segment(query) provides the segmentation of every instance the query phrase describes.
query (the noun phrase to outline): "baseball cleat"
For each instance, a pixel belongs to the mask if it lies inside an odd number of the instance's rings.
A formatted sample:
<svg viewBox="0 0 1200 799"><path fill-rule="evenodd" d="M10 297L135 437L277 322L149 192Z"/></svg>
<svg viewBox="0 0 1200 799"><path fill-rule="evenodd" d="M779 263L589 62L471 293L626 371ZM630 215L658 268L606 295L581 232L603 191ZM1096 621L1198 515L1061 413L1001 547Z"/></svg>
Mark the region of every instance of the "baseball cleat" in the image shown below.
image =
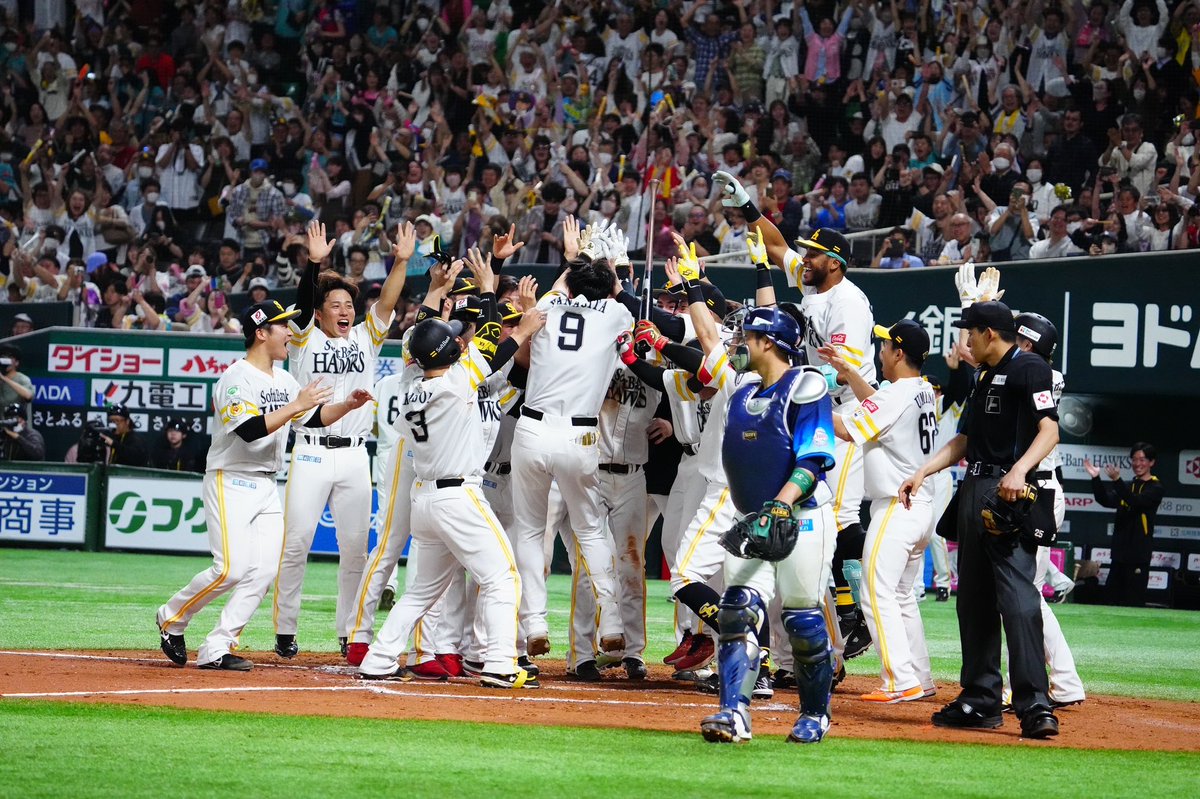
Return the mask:
<svg viewBox="0 0 1200 799"><path fill-rule="evenodd" d="M693 637L691 646L687 654L673 663L677 671L688 671L707 664L711 662L715 654L715 644L710 636L703 634L698 634Z"/></svg>
<svg viewBox="0 0 1200 799"><path fill-rule="evenodd" d="M1050 704L1052 709L1055 710L1080 705L1084 703L1086 697L1080 697L1082 698L1067 700L1058 700L1051 697Z"/></svg>
<svg viewBox="0 0 1200 799"><path fill-rule="evenodd" d="M338 637L339 650L343 658L347 657L348 651L349 642L347 637Z"/></svg>
<svg viewBox="0 0 1200 799"><path fill-rule="evenodd" d="M923 687L922 698L930 698L936 695L937 691L937 687L929 687L924 689Z"/></svg>
<svg viewBox="0 0 1200 799"><path fill-rule="evenodd" d="M295 635L283 635L277 634L274 649L275 654L281 658L290 659L295 657L299 651Z"/></svg>
<svg viewBox="0 0 1200 799"><path fill-rule="evenodd" d="M213 670L240 671L250 671L253 667L253 663L247 659L228 653L217 660L206 663L199 664L199 668Z"/></svg>
<svg viewBox="0 0 1200 799"><path fill-rule="evenodd" d="M463 667L465 675L477 677L481 675L484 671L484 661L463 660ZM521 663L522 659L526 660L529 658L518 658L518 666L524 667Z"/></svg>
<svg viewBox="0 0 1200 799"><path fill-rule="evenodd" d="M685 631L676 649L663 659L663 663L670 665L674 665L678 660L686 655L691 648L694 637L692 631Z"/></svg>
<svg viewBox="0 0 1200 799"><path fill-rule="evenodd" d="M704 718L701 723L701 731L705 741L717 743L737 743L749 741L752 737L748 722L739 711L722 710L717 713Z"/></svg>
<svg viewBox="0 0 1200 799"><path fill-rule="evenodd" d="M567 674L568 678L579 681L590 682L596 682L601 680L601 674L594 660L580 662L573 670L568 670Z"/></svg>
<svg viewBox="0 0 1200 799"><path fill-rule="evenodd" d="M346 656L347 663L352 666L360 666L368 653L369 649L369 645L365 643L356 643L349 644Z"/></svg>
<svg viewBox="0 0 1200 799"><path fill-rule="evenodd" d="M764 666L760 671L752 690L752 699L769 699L773 697L774 693L774 684L769 669Z"/></svg>
<svg viewBox="0 0 1200 799"><path fill-rule="evenodd" d="M395 603L395 589L390 586L386 586L383 590L377 604L377 610L386 611L392 609Z"/></svg>
<svg viewBox="0 0 1200 799"><path fill-rule="evenodd" d="M374 674L360 671L358 676L360 680L375 681L389 681L408 682L413 679L411 673L398 665L391 671L380 674Z"/></svg>
<svg viewBox="0 0 1200 799"><path fill-rule="evenodd" d="M695 684L698 692L710 695L719 695L720 683L719 676L716 672L712 672L705 679L696 679Z"/></svg>
<svg viewBox="0 0 1200 799"><path fill-rule="evenodd" d="M830 725L830 717L825 714L801 714L788 736L787 741L797 743L817 743L821 741L828 730Z"/></svg>
<svg viewBox="0 0 1200 799"><path fill-rule="evenodd" d="M538 666L534 664L531 658L527 656L520 656L517 660L517 667L524 670L532 677L536 677L540 675L540 670ZM468 662L464 661L464 670L469 672ZM480 662L478 672L482 673L483 662Z"/></svg>
<svg viewBox="0 0 1200 799"><path fill-rule="evenodd" d="M461 655L450 653L435 655L435 660L443 667L450 677L454 678L463 677L465 672L463 664L464 660Z"/></svg>
<svg viewBox="0 0 1200 799"><path fill-rule="evenodd" d="M499 674L487 672L480 673L480 686L485 687L503 689L537 689L541 687L537 679L521 668L515 674Z"/></svg>
<svg viewBox="0 0 1200 799"><path fill-rule="evenodd" d="M600 648L602 652L619 652L625 649L625 640L623 635L612 635L602 637L600 641Z"/></svg>
<svg viewBox="0 0 1200 799"><path fill-rule="evenodd" d="M937 590L936 602L948 602L950 595L950 593L948 588L939 587Z"/></svg>
<svg viewBox="0 0 1200 799"><path fill-rule="evenodd" d="M797 687L795 676L790 670L780 669L775 672L774 679L774 687L781 690L789 689L793 689Z"/></svg>
<svg viewBox="0 0 1200 799"><path fill-rule="evenodd" d="M160 647L164 654L174 663L181 666L186 665L187 659L187 654L185 640L184 636L171 634L163 630L160 625L159 629L160 639Z"/></svg>
<svg viewBox="0 0 1200 799"><path fill-rule="evenodd" d="M970 705L956 700L946 705L939 711L932 713L931 720L934 726L946 728L973 729L995 729L1001 727L1003 723L1002 715L998 712L992 713L986 713Z"/></svg>
<svg viewBox="0 0 1200 799"><path fill-rule="evenodd" d="M870 648L872 641L864 618L860 615L847 636L846 634L843 656L846 660L852 659L864 653Z"/></svg>
<svg viewBox="0 0 1200 799"><path fill-rule="evenodd" d="M527 642L527 650L528 656L533 657L548 654L551 650L550 642L547 635L530 636Z"/></svg>
<svg viewBox="0 0 1200 799"><path fill-rule="evenodd" d="M627 678L632 681L644 681L647 677L647 668L644 662L636 658L627 657L622 661L626 672Z"/></svg>
<svg viewBox="0 0 1200 799"><path fill-rule="evenodd" d="M844 681L847 675L844 662L839 664L837 671L835 673L831 683L831 692L835 690L842 681Z"/></svg>
<svg viewBox="0 0 1200 799"><path fill-rule="evenodd" d="M702 682L710 678L716 672L706 667L689 670L678 670L673 673L671 679L676 681L697 683Z"/></svg>
<svg viewBox="0 0 1200 799"><path fill-rule="evenodd" d="M925 697L925 690L919 685L903 691L894 691L878 690L860 695L860 699L867 702L891 704L919 700Z"/></svg>
<svg viewBox="0 0 1200 799"><path fill-rule="evenodd" d="M417 664L408 669L416 679L430 681L447 681L451 675L441 663L436 660L433 660Z"/></svg>

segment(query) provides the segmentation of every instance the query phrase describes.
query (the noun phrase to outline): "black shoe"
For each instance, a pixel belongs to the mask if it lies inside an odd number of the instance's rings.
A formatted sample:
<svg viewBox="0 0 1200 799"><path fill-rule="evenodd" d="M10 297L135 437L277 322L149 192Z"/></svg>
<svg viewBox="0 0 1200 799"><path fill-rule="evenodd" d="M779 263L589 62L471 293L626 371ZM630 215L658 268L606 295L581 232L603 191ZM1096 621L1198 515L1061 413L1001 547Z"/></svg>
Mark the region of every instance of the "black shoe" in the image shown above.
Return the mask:
<svg viewBox="0 0 1200 799"><path fill-rule="evenodd" d="M290 659L295 657L299 651L295 635L283 635L277 634L274 649L275 654L281 658Z"/></svg>
<svg viewBox="0 0 1200 799"><path fill-rule="evenodd" d="M949 599L950 593L948 588L939 587L937 589L937 593L936 602L947 602Z"/></svg>
<svg viewBox="0 0 1200 799"><path fill-rule="evenodd" d="M371 674L359 672L358 676L360 680L375 681L389 681L408 682L413 680L413 675L406 669L397 665L394 670L384 674Z"/></svg>
<svg viewBox="0 0 1200 799"><path fill-rule="evenodd" d="M463 667L464 673L468 676L473 676L477 677L483 674L485 665L483 661L463 660ZM522 665L521 667L529 671L528 667ZM521 659L518 659L518 666L521 662Z"/></svg>
<svg viewBox="0 0 1200 799"><path fill-rule="evenodd" d="M601 680L601 675L596 663L593 659L580 663L574 670L566 672L568 677L575 680L587 682L596 682Z"/></svg>
<svg viewBox="0 0 1200 799"><path fill-rule="evenodd" d="M538 677L540 673L539 667L533 663L532 659L528 655L517 658L517 663L518 667L526 671L530 678L534 678ZM479 670L482 674L482 661Z"/></svg>
<svg viewBox="0 0 1200 799"><path fill-rule="evenodd" d="M934 726L948 728L973 729L993 729L1001 727L1003 723L1002 715L998 712L988 713L956 700L946 705L939 711L933 713L931 719Z"/></svg>
<svg viewBox="0 0 1200 799"><path fill-rule="evenodd" d="M348 637L339 637L338 640L341 655L344 659L348 653L348 645L349 647Z"/></svg>
<svg viewBox="0 0 1200 799"><path fill-rule="evenodd" d="M835 691L839 684L844 681L847 675L844 663L844 661L839 667L832 680L831 685L831 692Z"/></svg>
<svg viewBox="0 0 1200 799"><path fill-rule="evenodd" d="M698 691L705 694L714 695L718 695L720 690L720 682L718 672L713 672L703 679L697 680L695 684Z"/></svg>
<svg viewBox="0 0 1200 799"><path fill-rule="evenodd" d="M228 653L217 660L199 665L200 669L238 671L250 671L253 667L253 663L247 659Z"/></svg>
<svg viewBox="0 0 1200 799"><path fill-rule="evenodd" d="M791 671L784 669L779 669L775 672L774 679L774 687L781 690L790 689L795 689L797 686L795 676Z"/></svg>
<svg viewBox="0 0 1200 799"><path fill-rule="evenodd" d="M647 677L647 668L643 661L636 658L627 657L622 660L628 679L634 681L644 681Z"/></svg>
<svg viewBox="0 0 1200 799"><path fill-rule="evenodd" d="M486 672L480 674L480 686L485 687L504 689L538 689L542 686L536 678L523 671L517 673L504 675Z"/></svg>
<svg viewBox="0 0 1200 799"><path fill-rule="evenodd" d="M865 617L860 610L856 610L854 623L848 634L844 634L844 644L843 657L847 660L855 658L868 650L872 643L869 630L865 621Z"/></svg>
<svg viewBox="0 0 1200 799"><path fill-rule="evenodd" d="M769 699L773 697L774 693L774 684L769 670L765 665L760 670L752 690L752 699Z"/></svg>
<svg viewBox="0 0 1200 799"><path fill-rule="evenodd" d="M1058 720L1050 710L1039 708L1035 710L1027 711L1021 722L1022 737L1034 739L1042 739L1058 735L1059 731Z"/></svg>
<svg viewBox="0 0 1200 799"><path fill-rule="evenodd" d="M1052 710L1056 710L1080 705L1084 703L1085 699L1080 699L1068 701L1060 701L1052 699L1050 703Z"/></svg>
<svg viewBox="0 0 1200 799"><path fill-rule="evenodd" d="M164 654L174 663L181 666L186 665L187 659L187 654L185 640L183 635L176 635L168 633L159 628L160 636L160 647Z"/></svg>

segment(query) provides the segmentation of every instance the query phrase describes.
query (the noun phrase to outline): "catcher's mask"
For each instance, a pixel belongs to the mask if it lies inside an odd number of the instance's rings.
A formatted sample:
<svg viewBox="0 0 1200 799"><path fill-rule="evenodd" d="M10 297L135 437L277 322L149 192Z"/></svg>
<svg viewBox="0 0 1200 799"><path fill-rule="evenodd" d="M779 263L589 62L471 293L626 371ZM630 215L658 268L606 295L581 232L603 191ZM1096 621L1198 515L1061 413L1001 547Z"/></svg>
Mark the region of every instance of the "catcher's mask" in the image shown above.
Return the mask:
<svg viewBox="0 0 1200 799"><path fill-rule="evenodd" d="M1053 502L1053 491L1028 483L1021 495L1013 503L1000 499L998 486L990 487L983 496L981 515L984 527L990 534L998 536L1016 535L1023 539L1045 547L1053 542L1057 533L1050 507Z"/></svg>

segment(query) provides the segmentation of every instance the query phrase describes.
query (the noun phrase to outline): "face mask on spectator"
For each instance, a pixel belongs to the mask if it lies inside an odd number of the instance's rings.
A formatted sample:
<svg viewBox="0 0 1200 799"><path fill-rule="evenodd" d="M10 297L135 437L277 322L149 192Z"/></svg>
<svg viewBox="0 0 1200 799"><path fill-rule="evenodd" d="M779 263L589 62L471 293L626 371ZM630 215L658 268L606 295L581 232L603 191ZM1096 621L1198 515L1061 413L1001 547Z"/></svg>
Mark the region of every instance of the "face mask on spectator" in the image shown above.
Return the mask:
<svg viewBox="0 0 1200 799"><path fill-rule="evenodd" d="M297 187L294 182L286 181L281 184L281 190L286 197L293 197L297 191Z"/></svg>
<svg viewBox="0 0 1200 799"><path fill-rule="evenodd" d="M992 163L996 170L997 171L1002 172L1008 169L1011 165L1010 159L1000 157L993 159Z"/></svg>
<svg viewBox="0 0 1200 799"><path fill-rule="evenodd" d="M11 161L13 154L9 151L0 152L0 162L4 162L6 163Z"/></svg>
<svg viewBox="0 0 1200 799"><path fill-rule="evenodd" d="M140 178L145 179L151 177L153 174L153 168L148 166L139 167L137 171Z"/></svg>
<svg viewBox="0 0 1200 799"><path fill-rule="evenodd" d="M1142 102L1145 98L1146 94L1146 90L1143 88L1135 88L1132 93L1133 97L1136 102Z"/></svg>
<svg viewBox="0 0 1200 799"><path fill-rule="evenodd" d="M990 57L991 53L989 48L985 47L977 47L975 50L975 56L978 61L985 61Z"/></svg>
<svg viewBox="0 0 1200 799"><path fill-rule="evenodd" d="M43 252L56 252L60 245L58 240L51 238L45 238L43 242Z"/></svg>
<svg viewBox="0 0 1200 799"><path fill-rule="evenodd" d="M1093 85L1092 95L1094 100L1098 101L1106 98L1107 94L1107 88L1102 84Z"/></svg>
<svg viewBox="0 0 1200 799"><path fill-rule="evenodd" d="M247 75L247 83L251 86L256 86L258 83L258 74L255 72L249 72Z"/></svg>
<svg viewBox="0 0 1200 799"><path fill-rule="evenodd" d="M1042 180L1043 175L1043 171L1039 169L1031 169L1026 171L1026 175L1031 182L1038 183Z"/></svg>
<svg viewBox="0 0 1200 799"><path fill-rule="evenodd" d="M149 192L144 195L145 202L152 204L156 204L160 196L158 192Z"/></svg>
<svg viewBox="0 0 1200 799"><path fill-rule="evenodd" d="M1184 146L1192 146L1195 142L1195 138L1193 134L1189 133L1183 136L1180 143Z"/></svg>
<svg viewBox="0 0 1200 799"><path fill-rule="evenodd" d="M462 178L456 173L450 173L445 176L445 185L451 190L455 190L460 186Z"/></svg>
<svg viewBox="0 0 1200 799"><path fill-rule="evenodd" d="M601 202L601 213L607 216L616 212L617 204L614 200L606 199Z"/></svg>
<svg viewBox="0 0 1200 799"><path fill-rule="evenodd" d="M1163 60L1167 58L1169 54L1166 48L1159 46L1156 51L1156 56L1158 60Z"/></svg>
<svg viewBox="0 0 1200 799"><path fill-rule="evenodd" d="M598 156L599 163L604 166L608 166L612 163L613 157L611 153L601 152L597 154Z"/></svg>

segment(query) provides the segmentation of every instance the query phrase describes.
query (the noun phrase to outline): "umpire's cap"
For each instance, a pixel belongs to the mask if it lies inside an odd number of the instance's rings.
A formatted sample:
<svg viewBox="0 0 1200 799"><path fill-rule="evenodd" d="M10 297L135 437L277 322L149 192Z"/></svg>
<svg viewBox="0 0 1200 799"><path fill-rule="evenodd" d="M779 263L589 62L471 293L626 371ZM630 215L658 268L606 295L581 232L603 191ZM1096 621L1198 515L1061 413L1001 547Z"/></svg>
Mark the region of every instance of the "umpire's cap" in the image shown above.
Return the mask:
<svg viewBox="0 0 1200 799"><path fill-rule="evenodd" d="M998 301L976 302L963 311L960 319L951 324L955 327L965 329L979 328L984 329L990 328L999 332L1005 332L1016 333L1016 328L1011 311L1007 305Z"/></svg>
<svg viewBox="0 0 1200 799"><path fill-rule="evenodd" d="M1057 345L1058 334L1055 326L1045 317L1039 314L1031 312L1023 312L1015 317L1014 322L1018 336L1025 338L1031 342L1033 351L1048 361L1052 358Z"/></svg>
<svg viewBox="0 0 1200 799"><path fill-rule="evenodd" d="M429 318L418 323L414 328L408 342L408 348L420 366L425 369L448 366L456 362L461 356L461 347L457 339L464 329L462 323L456 320L444 321L439 318Z"/></svg>
<svg viewBox="0 0 1200 799"><path fill-rule="evenodd" d="M800 351L800 330L795 318L776 307L752 308L745 316L742 326L744 332L761 334L768 338L791 357L798 356Z"/></svg>

